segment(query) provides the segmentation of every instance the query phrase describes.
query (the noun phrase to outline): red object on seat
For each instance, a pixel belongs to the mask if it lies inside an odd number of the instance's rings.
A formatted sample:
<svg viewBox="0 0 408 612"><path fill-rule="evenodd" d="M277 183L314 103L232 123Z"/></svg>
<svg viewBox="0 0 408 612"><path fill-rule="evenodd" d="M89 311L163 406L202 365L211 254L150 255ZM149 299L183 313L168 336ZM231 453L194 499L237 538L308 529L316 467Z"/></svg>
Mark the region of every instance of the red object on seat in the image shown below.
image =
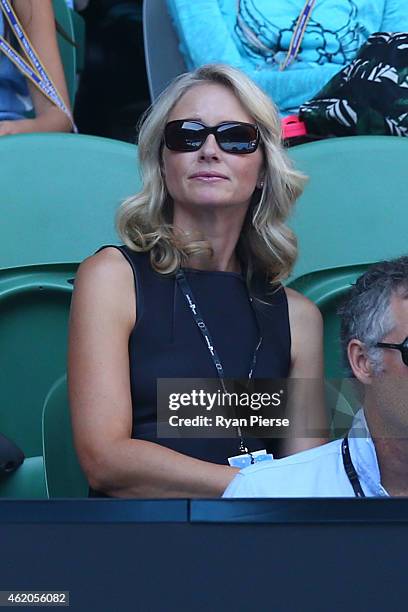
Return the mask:
<svg viewBox="0 0 408 612"><path fill-rule="evenodd" d="M297 115L291 115L282 119L281 123L282 125L282 135L284 140L292 138L303 137L307 135L307 131L305 123L301 121Z"/></svg>

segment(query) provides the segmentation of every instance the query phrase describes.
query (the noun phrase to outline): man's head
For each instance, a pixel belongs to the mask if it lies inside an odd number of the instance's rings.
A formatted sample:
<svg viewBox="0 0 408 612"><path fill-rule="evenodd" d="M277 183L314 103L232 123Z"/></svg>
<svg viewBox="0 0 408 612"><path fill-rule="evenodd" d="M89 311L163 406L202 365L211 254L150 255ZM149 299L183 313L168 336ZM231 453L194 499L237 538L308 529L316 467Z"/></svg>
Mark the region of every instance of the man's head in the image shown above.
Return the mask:
<svg viewBox="0 0 408 612"><path fill-rule="evenodd" d="M385 261L372 266L366 273L361 276L351 290L339 313L341 317L341 338L344 354L347 358L350 369L357 380L364 385L366 413L374 414L376 418L394 427L408 426L408 412L406 408L408 393L408 366L404 363L402 351L394 347L401 345L408 336L408 255L395 260Z"/></svg>
<svg viewBox="0 0 408 612"><path fill-rule="evenodd" d="M391 366L408 376L408 369L402 361L400 352L396 350L383 348L376 345L381 342L392 342L401 343L408 335L408 318L405 322L403 317L408 316L408 255L394 260L381 262L373 266L357 280L339 311L341 318L341 340L344 355L354 375L363 383L369 383L364 377L365 370L369 371L371 375L379 375Z"/></svg>

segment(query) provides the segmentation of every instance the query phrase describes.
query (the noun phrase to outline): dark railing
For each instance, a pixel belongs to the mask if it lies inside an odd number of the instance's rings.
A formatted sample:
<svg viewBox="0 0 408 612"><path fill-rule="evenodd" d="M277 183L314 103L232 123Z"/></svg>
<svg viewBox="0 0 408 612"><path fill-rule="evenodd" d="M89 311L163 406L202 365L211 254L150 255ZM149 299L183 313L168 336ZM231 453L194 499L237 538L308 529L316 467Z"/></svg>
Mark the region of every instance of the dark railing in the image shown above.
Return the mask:
<svg viewBox="0 0 408 612"><path fill-rule="evenodd" d="M408 604L407 558L408 542L408 499L370 499L174 500L62 499L21 501L6 499L0 501L0 591L69 591L69 610L107 612L330 612L379 611L406 612Z"/></svg>

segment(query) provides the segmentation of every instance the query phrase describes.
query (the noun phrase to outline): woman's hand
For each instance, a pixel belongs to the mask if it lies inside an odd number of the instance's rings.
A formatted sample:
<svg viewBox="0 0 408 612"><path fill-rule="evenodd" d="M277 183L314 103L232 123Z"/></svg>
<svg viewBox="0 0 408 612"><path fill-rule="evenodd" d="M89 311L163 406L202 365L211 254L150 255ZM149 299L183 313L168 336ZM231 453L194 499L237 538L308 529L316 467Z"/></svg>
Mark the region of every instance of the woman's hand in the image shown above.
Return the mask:
<svg viewBox="0 0 408 612"><path fill-rule="evenodd" d="M18 134L16 133L21 133L21 129L20 131L18 124L17 126L15 125L21 122L19 121L14 121L9 120L5 121L0 121L0 136Z"/></svg>

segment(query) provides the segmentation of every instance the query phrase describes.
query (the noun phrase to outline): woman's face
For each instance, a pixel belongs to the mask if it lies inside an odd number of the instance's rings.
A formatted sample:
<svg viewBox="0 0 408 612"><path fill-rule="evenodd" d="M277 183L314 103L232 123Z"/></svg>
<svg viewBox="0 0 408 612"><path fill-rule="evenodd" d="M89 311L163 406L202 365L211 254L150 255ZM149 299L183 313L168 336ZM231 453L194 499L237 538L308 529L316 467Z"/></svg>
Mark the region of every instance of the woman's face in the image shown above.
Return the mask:
<svg viewBox="0 0 408 612"><path fill-rule="evenodd" d="M202 147L195 152L174 152L163 146L163 168L167 189L174 202L175 209L197 207L226 207L247 209L254 191L260 184L263 166L263 155L260 145L253 154L235 154L227 153L220 149L213 134L209 134ZM204 83L192 87L185 93L172 110L168 121L186 119L199 121L207 126L215 126L223 122L236 121L254 123L253 119L243 107L230 89L218 84Z"/></svg>

